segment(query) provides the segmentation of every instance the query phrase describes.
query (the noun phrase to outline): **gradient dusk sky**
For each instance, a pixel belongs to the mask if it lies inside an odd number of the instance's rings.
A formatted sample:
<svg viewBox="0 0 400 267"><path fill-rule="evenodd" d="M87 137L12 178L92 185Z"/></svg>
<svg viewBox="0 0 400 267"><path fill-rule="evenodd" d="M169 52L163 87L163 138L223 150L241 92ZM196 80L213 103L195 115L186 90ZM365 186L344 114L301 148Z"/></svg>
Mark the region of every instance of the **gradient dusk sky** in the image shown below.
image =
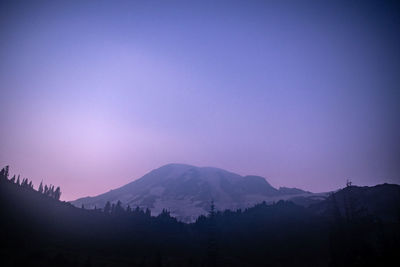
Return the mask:
<svg viewBox="0 0 400 267"><path fill-rule="evenodd" d="M36 186L42 181L61 186L63 193L62 199L71 200L79 197L98 194L123 185L164 164L177 163L219 167L243 175L253 174L265 177L274 186L297 187L316 192L336 189L345 185L347 178L357 185L372 185L385 182L400 183L400 8L392 1L144 1L0 1L0 93L0 165L10 165L10 171L32 179Z"/></svg>

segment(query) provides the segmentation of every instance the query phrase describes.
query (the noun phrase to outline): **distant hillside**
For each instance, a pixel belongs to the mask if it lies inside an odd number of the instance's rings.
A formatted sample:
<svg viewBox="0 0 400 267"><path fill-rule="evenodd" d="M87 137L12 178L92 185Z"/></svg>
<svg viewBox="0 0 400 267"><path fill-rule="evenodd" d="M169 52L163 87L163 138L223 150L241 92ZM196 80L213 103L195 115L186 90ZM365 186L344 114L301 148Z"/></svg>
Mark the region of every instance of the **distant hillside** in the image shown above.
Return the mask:
<svg viewBox="0 0 400 267"><path fill-rule="evenodd" d="M163 209L169 210L171 214L180 220L188 222L194 221L198 216L207 214L211 200L213 200L218 210L234 210L253 206L264 201L270 202L292 198L296 196L310 196L312 193L293 188L281 188L277 190L268 183L265 178L258 176L243 176L221 169L210 167L198 167L182 164L168 164L152 171L140 178L122 187L94 197L89 197L81 198L71 202L74 206L81 207L82 204L87 208L92 209L96 207L101 208L109 201L114 204L119 200L125 206L129 205L133 207L149 208L154 215L160 214Z"/></svg>
<svg viewBox="0 0 400 267"><path fill-rule="evenodd" d="M366 186L362 187L356 186L350 186L336 192L325 200L310 205L310 209L316 213L322 215L332 215L333 213L332 209L337 207L338 214L344 218L349 219L352 217L372 215L388 222L400 222L400 186L395 184L383 184L370 187Z"/></svg>

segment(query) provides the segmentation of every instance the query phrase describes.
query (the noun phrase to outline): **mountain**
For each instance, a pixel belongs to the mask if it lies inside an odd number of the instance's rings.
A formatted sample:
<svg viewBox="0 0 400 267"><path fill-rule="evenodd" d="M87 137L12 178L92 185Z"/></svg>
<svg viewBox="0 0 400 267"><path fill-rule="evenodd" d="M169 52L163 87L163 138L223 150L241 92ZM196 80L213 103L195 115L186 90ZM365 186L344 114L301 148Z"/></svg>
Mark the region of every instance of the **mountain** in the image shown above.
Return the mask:
<svg viewBox="0 0 400 267"><path fill-rule="evenodd" d="M149 208L154 216L161 213L164 208L170 211L171 215L182 221L189 222L193 222L199 215L207 214L212 200L218 210L233 210L246 208L263 201L270 202L297 197L304 197L311 196L312 193L293 188L280 188L279 190L271 186L263 177L257 176L242 176L222 169L211 167L198 167L182 164L168 164L152 171L140 178L126 185L98 196L81 198L71 202L74 206L81 207L82 204L86 209L103 208L108 200L113 204L120 200L124 206L130 205L132 207Z"/></svg>

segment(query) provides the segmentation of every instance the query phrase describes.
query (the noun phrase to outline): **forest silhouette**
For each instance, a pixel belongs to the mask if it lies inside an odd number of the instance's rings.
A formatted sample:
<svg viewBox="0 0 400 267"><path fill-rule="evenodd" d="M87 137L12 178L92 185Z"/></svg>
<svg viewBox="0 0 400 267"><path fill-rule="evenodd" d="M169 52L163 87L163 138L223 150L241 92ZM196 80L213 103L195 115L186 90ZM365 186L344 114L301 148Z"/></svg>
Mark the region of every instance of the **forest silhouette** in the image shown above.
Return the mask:
<svg viewBox="0 0 400 267"><path fill-rule="evenodd" d="M343 189L332 193L327 199L309 207L304 207L288 201L279 201L275 203L261 203L245 210L219 211L210 198L210 210L208 216L201 216L193 223L183 223L172 217L167 209L157 216L152 216L150 210L137 207L123 207L121 201L114 203L107 202L105 206L89 210L84 207L78 208L67 202L60 201L61 191L60 187L40 184L36 191L31 180L14 176L10 178L8 165L0 171L0 204L1 266L183 266L366 266L388 266L397 260L397 254L400 247L400 186L385 184L371 188L354 186L349 184ZM373 197L370 192L376 192L381 198Z"/></svg>

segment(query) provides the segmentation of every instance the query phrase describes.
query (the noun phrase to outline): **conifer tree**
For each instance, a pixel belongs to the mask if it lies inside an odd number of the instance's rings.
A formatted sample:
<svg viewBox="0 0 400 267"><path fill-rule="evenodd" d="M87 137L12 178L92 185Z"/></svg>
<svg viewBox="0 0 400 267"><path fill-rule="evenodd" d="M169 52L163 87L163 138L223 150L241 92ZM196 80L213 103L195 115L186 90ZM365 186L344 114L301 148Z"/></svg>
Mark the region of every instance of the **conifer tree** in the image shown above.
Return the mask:
<svg viewBox="0 0 400 267"><path fill-rule="evenodd" d="M54 194L54 198L57 200L59 200L61 195L60 187L58 186L55 191Z"/></svg>
<svg viewBox="0 0 400 267"><path fill-rule="evenodd" d="M218 265L217 264L217 254L218 248L217 249L216 228L216 215L214 201L212 200L211 202L210 209L208 217L209 218L208 233L208 242L207 247L208 265L213 267Z"/></svg>
<svg viewBox="0 0 400 267"><path fill-rule="evenodd" d="M38 191L39 193L43 193L43 189L44 191L43 187L43 183L42 180L39 186Z"/></svg>
<svg viewBox="0 0 400 267"><path fill-rule="evenodd" d="M8 165L3 169L5 170L4 175L7 180L9 176L9 166Z"/></svg>
<svg viewBox="0 0 400 267"><path fill-rule="evenodd" d="M213 219L214 218L216 214L215 209L215 205L213 200L212 200L210 205L210 209L209 214L208 213L209 218Z"/></svg>
<svg viewBox="0 0 400 267"><path fill-rule="evenodd" d="M54 197L54 186L52 185L50 185L49 191L49 195L50 197Z"/></svg>
<svg viewBox="0 0 400 267"><path fill-rule="evenodd" d="M124 210L123 210L121 201L118 200L117 205L116 203L115 209L114 211L116 215L119 215L123 214Z"/></svg>
<svg viewBox="0 0 400 267"><path fill-rule="evenodd" d="M145 214L147 217L151 217L151 212L149 208L146 208Z"/></svg>
<svg viewBox="0 0 400 267"><path fill-rule="evenodd" d="M111 206L111 214L115 214L115 204L114 202Z"/></svg>
<svg viewBox="0 0 400 267"><path fill-rule="evenodd" d="M2 168L0 172L0 178L1 180L5 179L5 168Z"/></svg>
<svg viewBox="0 0 400 267"><path fill-rule="evenodd" d="M109 201L108 200L104 208L104 213L109 214L111 211L111 205Z"/></svg>

